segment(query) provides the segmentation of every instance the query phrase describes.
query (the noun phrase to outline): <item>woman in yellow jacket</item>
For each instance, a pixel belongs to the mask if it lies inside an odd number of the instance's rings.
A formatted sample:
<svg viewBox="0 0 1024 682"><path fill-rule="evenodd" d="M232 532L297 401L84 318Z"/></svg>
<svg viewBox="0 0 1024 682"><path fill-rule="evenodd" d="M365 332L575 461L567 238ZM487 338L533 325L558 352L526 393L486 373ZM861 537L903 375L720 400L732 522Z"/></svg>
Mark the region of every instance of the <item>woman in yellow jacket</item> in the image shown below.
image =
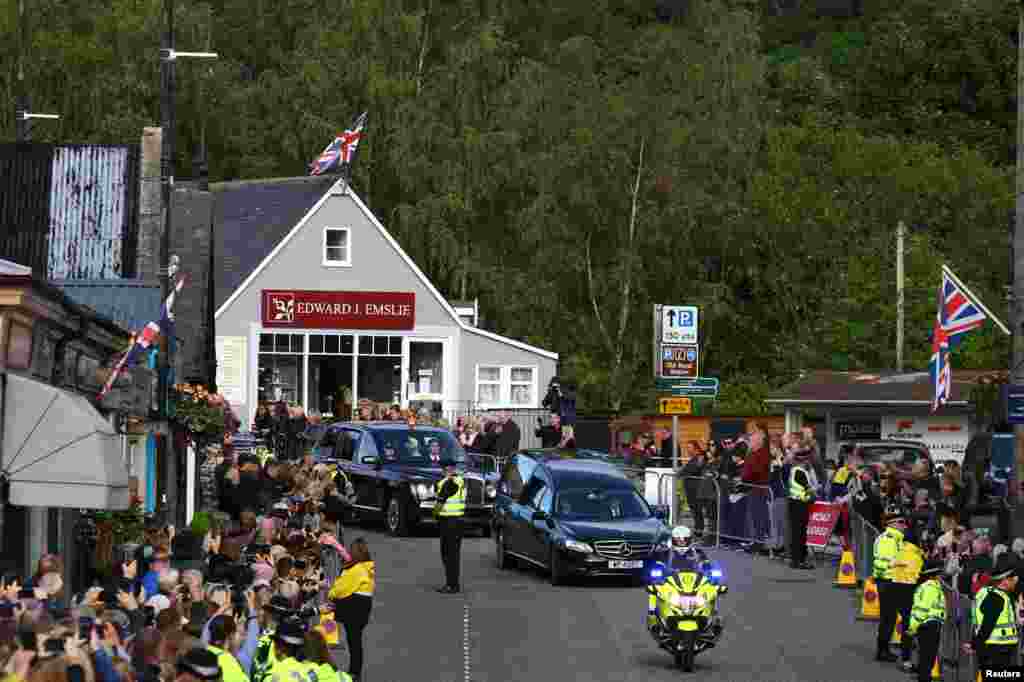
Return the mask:
<svg viewBox="0 0 1024 682"><path fill-rule="evenodd" d="M336 622L344 627L349 653L349 673L355 682L359 682L363 663L363 632L369 620L375 586L375 568L367 544L363 538L357 538L350 547L351 559L329 591L328 598L333 603Z"/></svg>
<svg viewBox="0 0 1024 682"><path fill-rule="evenodd" d="M902 621L902 628L903 636L901 641L903 668L909 672L913 667L911 662L912 646L912 638L904 634L909 626L914 594L924 562L924 556L922 550L911 541L914 536L908 535L904 542L900 551L891 565L890 572L891 577L890 590L893 600L898 603L898 612Z"/></svg>

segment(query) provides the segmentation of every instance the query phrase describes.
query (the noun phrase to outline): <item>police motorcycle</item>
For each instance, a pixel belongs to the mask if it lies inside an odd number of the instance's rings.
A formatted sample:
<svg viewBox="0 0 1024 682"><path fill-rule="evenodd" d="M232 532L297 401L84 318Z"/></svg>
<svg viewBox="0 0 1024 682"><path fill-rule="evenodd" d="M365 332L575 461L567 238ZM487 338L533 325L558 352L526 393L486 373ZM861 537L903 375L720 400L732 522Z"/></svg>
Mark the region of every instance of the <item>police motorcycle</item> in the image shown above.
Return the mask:
<svg viewBox="0 0 1024 682"><path fill-rule="evenodd" d="M685 672L693 672L695 655L716 646L724 630L718 608L718 597L729 590L724 584L721 568L707 557L699 548L692 546L692 534L689 528L681 526L673 530L672 538L673 550L670 565L656 564L650 574L647 624L649 631L659 646L673 655L675 664Z"/></svg>

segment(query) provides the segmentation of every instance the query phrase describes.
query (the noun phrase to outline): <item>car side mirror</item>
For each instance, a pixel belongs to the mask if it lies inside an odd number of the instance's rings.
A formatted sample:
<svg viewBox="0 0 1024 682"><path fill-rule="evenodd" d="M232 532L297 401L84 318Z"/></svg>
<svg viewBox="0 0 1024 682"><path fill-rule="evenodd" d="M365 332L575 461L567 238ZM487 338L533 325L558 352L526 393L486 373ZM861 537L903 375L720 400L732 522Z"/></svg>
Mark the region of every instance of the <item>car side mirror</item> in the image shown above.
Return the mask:
<svg viewBox="0 0 1024 682"><path fill-rule="evenodd" d="M533 513L532 520L535 522L547 521L549 519L549 515L546 512L538 510Z"/></svg>
<svg viewBox="0 0 1024 682"><path fill-rule="evenodd" d="M667 505L660 505L653 508L653 516L658 519L662 521L668 521L669 517L669 509Z"/></svg>

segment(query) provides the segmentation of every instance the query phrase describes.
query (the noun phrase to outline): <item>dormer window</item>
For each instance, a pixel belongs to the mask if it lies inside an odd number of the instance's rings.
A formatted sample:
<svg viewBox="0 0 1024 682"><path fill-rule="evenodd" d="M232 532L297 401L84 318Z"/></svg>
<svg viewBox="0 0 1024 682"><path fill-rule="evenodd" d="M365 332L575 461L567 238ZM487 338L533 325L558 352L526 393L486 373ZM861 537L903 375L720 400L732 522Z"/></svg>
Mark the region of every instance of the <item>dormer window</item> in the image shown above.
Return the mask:
<svg viewBox="0 0 1024 682"><path fill-rule="evenodd" d="M351 245L349 228L329 228L324 228L323 253L323 265L327 267L351 267Z"/></svg>

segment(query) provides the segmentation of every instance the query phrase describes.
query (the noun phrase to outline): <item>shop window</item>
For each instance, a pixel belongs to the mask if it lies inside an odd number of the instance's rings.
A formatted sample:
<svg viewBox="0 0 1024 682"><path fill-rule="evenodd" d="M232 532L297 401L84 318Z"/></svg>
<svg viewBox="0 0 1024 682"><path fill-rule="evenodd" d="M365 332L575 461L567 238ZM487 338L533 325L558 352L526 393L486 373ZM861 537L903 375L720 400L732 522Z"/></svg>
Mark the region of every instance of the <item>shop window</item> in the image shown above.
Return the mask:
<svg viewBox="0 0 1024 682"><path fill-rule="evenodd" d="M401 400L400 390L401 386L401 357L369 357L359 356L358 361L358 387L357 394L360 400L365 399L379 403L395 403Z"/></svg>
<svg viewBox="0 0 1024 682"><path fill-rule="evenodd" d="M354 347L354 340L351 335L323 334L309 334L309 354L353 355Z"/></svg>
<svg viewBox="0 0 1024 682"><path fill-rule="evenodd" d="M36 336L35 342L33 362L33 373L48 383L53 376L54 362L55 341L44 333L41 333Z"/></svg>
<svg viewBox="0 0 1024 682"><path fill-rule="evenodd" d="M375 336L363 335L359 337L359 356L385 356L400 357L402 354L401 343L402 345L402 336Z"/></svg>
<svg viewBox="0 0 1024 682"><path fill-rule="evenodd" d="M536 372L533 368L517 367L510 368L510 403L515 406L520 407L528 407L534 405L536 393L534 377Z"/></svg>
<svg viewBox="0 0 1024 682"><path fill-rule="evenodd" d="M348 228L324 228L323 266L346 267L351 265L350 232Z"/></svg>
<svg viewBox="0 0 1024 682"><path fill-rule="evenodd" d="M31 366L32 352L32 333L29 327L18 324L10 324L6 360L7 367L18 369L27 369Z"/></svg>
<svg viewBox="0 0 1024 682"><path fill-rule="evenodd" d="M482 366L477 368L477 402L484 405L495 405L501 403L501 367Z"/></svg>
<svg viewBox="0 0 1024 682"><path fill-rule="evenodd" d="M311 349L308 366L309 408L334 416L350 414L353 397L353 356L334 354L314 354Z"/></svg>
<svg viewBox="0 0 1024 682"><path fill-rule="evenodd" d="M303 355L305 348L305 338L303 334L269 333L260 335L258 363L258 401L263 402L272 402L283 401L300 404L304 399Z"/></svg>

